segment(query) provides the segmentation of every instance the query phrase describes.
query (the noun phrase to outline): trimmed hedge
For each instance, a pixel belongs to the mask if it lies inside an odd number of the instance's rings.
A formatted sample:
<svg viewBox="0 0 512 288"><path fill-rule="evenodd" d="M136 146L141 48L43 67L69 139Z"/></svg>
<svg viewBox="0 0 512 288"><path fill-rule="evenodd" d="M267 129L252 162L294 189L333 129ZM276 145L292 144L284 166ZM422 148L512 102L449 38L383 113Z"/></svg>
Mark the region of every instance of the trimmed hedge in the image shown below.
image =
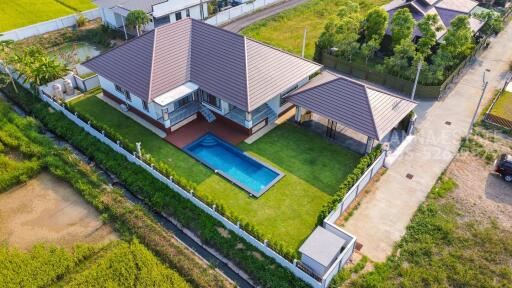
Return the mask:
<svg viewBox="0 0 512 288"><path fill-rule="evenodd" d="M60 112L56 112L34 95L23 89L19 94L14 94L13 89L9 86L3 89L10 98L35 116L49 129L66 140L96 162L118 177L129 190L136 192L149 204L157 210L172 216L189 229L195 232L203 242L215 248L243 269L254 280L263 287L309 287L306 283L296 277L288 270L277 263L271 258L263 254L256 248L235 233L225 229L222 223L218 221L186 199L182 197L141 167L128 161L125 157L117 153L113 153L112 149L79 127ZM246 231L251 229L251 224L243 224ZM230 217L232 221L237 222L236 217Z"/></svg>
<svg viewBox="0 0 512 288"><path fill-rule="evenodd" d="M322 224L324 219L335 209L349 191L354 185L381 154L382 150L379 144L373 151L361 158L359 163L340 185L339 189L331 198L322 208L317 218L318 225Z"/></svg>

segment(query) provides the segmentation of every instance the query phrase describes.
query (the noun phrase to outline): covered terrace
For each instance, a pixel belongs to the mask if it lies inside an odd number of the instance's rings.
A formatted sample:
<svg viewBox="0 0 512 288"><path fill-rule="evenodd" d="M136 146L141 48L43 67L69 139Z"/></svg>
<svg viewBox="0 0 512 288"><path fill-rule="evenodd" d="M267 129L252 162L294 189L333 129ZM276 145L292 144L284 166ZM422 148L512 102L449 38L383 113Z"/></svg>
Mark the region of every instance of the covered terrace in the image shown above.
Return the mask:
<svg viewBox="0 0 512 288"><path fill-rule="evenodd" d="M349 138L366 138L366 143L359 152L369 153L376 143L388 142L391 133L398 125L416 106L417 102L378 89L343 76L324 71L307 84L289 96L286 100L297 106L295 120L298 124L307 122L314 118L310 114L315 114L326 120L322 125L326 128L326 136L333 139L339 132L348 134ZM410 132L413 128L409 127L406 132ZM342 125L343 129L338 129L338 125Z"/></svg>

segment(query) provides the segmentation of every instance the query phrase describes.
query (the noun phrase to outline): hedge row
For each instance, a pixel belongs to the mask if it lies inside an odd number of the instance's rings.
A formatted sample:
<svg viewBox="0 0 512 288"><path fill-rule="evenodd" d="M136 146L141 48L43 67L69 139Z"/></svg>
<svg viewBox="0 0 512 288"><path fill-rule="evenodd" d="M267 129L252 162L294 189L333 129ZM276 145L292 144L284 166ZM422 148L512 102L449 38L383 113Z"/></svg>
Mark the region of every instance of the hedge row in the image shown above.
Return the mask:
<svg viewBox="0 0 512 288"><path fill-rule="evenodd" d="M39 119L45 126L80 150L94 161L99 164L118 177L128 189L137 193L147 201L152 207L173 217L186 227L196 233L203 242L215 248L241 268L254 280L263 287L308 287L306 283L294 276L290 271L276 263L272 258L268 257L242 238L232 232L225 229L222 223L213 218L208 214L155 178L147 171L135 164L130 162L121 154L113 153L112 149L76 125L60 112L55 112L37 97L26 90L15 95L12 88L8 87L3 89L10 98Z"/></svg>
<svg viewBox="0 0 512 288"><path fill-rule="evenodd" d="M58 149L49 138L39 133L41 128L33 118L22 118L12 111L7 103L0 101L0 128L9 126L11 133L18 136L17 140L11 138L11 146L7 152L17 152L16 147L22 147L20 143L27 142L37 145L40 155L35 159L41 168L46 168L55 176L67 182L101 213L103 218L115 226L119 233L130 238L134 235L143 241L153 252L197 287L230 287L231 283L220 274L201 260L191 251L159 225L150 217L141 212L142 208L133 205L114 190L104 188L105 184L92 169L82 162L66 149ZM2 174L22 173L20 165L27 161L11 160L15 166L0 170L0 183L3 183ZM24 177L23 182L28 180L40 171L39 169L30 176ZM4 167L1 162L2 157L0 154L0 167Z"/></svg>
<svg viewBox="0 0 512 288"><path fill-rule="evenodd" d="M324 204L317 218L317 224L320 225L322 224L324 219L335 209L354 185L381 154L382 150L379 144L373 151L361 158L358 164L354 169L345 179L340 186L338 190L331 198L326 204Z"/></svg>
<svg viewBox="0 0 512 288"><path fill-rule="evenodd" d="M195 194L195 197L199 199L204 203L211 207L215 205L216 211L228 219L233 223L240 223L240 227L245 231L257 239L262 242L267 240L267 245L275 251L290 261L294 259L298 258L297 252L286 247L282 242L268 239L251 223L243 220L242 216L226 212L229 210L221 203L218 203L206 195ZM95 130L104 132L105 136L113 141L117 142L128 151L136 151L135 145L122 136L117 131L102 123L97 121L92 117L86 113L79 112L71 105L64 103L65 108L73 113L83 121L90 124ZM142 159L147 165L153 165L154 169L167 178L171 177L176 184L187 191L196 191L196 184L190 181L186 178L178 175L174 169L162 161L158 162L143 150L140 152L144 155ZM97 94L98 90L91 90L86 97L93 97L91 95Z"/></svg>

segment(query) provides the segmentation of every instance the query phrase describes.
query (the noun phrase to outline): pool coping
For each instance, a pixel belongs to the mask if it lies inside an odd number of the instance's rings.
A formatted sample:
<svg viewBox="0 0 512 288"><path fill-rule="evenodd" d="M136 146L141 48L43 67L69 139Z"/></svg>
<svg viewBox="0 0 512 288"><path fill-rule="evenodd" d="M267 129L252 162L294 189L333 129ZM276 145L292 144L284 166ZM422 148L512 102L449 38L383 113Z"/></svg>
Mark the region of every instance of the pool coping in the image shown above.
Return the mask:
<svg viewBox="0 0 512 288"><path fill-rule="evenodd" d="M212 170L217 174L221 175L232 183L238 186L249 193L251 197L252 196L258 198L266 192L280 180L286 175L284 173L264 162L258 159L244 151L232 144L226 141L212 132L207 132L196 139L182 148L183 151L200 163ZM264 187L261 191L257 192L253 190L247 186L238 181L222 171L216 169L198 157L197 157L189 151L189 147L197 143L207 135L211 135L230 148L236 150L242 154L263 166L276 173L277 175L269 184Z"/></svg>

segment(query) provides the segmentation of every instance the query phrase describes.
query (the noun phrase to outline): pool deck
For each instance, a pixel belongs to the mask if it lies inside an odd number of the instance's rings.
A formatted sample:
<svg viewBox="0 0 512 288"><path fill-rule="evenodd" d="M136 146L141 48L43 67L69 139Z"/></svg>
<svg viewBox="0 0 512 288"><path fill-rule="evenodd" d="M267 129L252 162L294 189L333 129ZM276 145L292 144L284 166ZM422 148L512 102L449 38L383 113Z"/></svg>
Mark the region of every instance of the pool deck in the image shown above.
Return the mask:
<svg viewBox="0 0 512 288"><path fill-rule="evenodd" d="M223 122L215 120L213 123L209 123L201 117L198 118L173 132L168 132L167 136L164 139L170 143L181 149L188 145L200 137L210 132L224 140L234 145L238 145L249 136L235 129L234 129Z"/></svg>

